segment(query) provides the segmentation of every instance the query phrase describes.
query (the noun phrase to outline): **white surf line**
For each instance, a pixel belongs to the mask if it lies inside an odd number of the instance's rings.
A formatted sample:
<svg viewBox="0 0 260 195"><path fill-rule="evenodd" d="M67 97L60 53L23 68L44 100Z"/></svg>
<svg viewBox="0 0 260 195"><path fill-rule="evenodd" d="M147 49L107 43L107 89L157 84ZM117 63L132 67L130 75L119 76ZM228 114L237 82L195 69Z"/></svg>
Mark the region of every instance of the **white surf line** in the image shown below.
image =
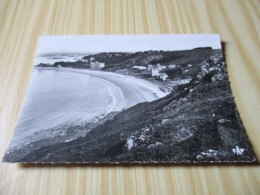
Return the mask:
<svg viewBox="0 0 260 195"><path fill-rule="evenodd" d="M121 89L117 86L111 82L101 78L93 77L93 79L101 85L105 86L108 90L108 92L112 99L112 101L106 108L106 115L113 111L120 111L124 108L125 108L127 104L126 102L126 98Z"/></svg>

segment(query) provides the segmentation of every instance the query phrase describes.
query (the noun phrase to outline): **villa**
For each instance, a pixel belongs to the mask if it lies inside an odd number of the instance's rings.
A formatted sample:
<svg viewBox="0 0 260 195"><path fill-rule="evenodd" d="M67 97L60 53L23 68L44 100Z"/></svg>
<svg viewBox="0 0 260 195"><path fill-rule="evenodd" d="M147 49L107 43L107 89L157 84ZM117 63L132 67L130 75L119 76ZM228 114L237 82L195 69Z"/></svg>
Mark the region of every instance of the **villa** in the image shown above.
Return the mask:
<svg viewBox="0 0 260 195"><path fill-rule="evenodd" d="M90 69L100 69L105 67L105 63L97 62L91 62L90 65Z"/></svg>
<svg viewBox="0 0 260 195"><path fill-rule="evenodd" d="M166 81L168 77L169 76L165 73L161 73L159 77L161 80Z"/></svg>
<svg viewBox="0 0 260 195"><path fill-rule="evenodd" d="M158 69L154 68L153 68L151 72L151 73L153 77L155 76L159 77L157 76L160 76L160 73Z"/></svg>
<svg viewBox="0 0 260 195"><path fill-rule="evenodd" d="M172 65L168 65L169 70L170 69L172 69L176 68L176 65L175 64L170 64Z"/></svg>
<svg viewBox="0 0 260 195"><path fill-rule="evenodd" d="M133 66L132 68L135 69L144 70L148 69L144 66Z"/></svg>

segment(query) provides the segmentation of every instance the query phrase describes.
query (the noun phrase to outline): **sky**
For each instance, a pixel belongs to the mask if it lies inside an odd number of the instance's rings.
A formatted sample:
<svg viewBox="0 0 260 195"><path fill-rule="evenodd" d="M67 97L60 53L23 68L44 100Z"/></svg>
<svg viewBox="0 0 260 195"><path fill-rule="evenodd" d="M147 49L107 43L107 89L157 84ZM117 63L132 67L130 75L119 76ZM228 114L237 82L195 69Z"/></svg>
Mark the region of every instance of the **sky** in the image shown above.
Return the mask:
<svg viewBox="0 0 260 195"><path fill-rule="evenodd" d="M220 49L221 47L220 38L218 34L167 34L163 35L157 34L151 35L66 35L40 36L38 40L37 51L36 56L54 53L88 53L111 52L132 52L152 50L181 50L192 49L198 47L211 47L214 49Z"/></svg>

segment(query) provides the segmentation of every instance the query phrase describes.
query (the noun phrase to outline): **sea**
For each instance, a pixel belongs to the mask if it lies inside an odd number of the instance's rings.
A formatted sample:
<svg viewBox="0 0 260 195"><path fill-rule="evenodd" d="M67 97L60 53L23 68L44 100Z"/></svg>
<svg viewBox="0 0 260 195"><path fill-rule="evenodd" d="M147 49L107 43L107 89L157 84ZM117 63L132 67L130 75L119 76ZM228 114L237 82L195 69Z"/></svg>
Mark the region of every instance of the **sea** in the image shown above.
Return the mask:
<svg viewBox="0 0 260 195"><path fill-rule="evenodd" d="M89 54L61 54L57 53L59 54L52 54L41 56L36 56L34 60L34 65L37 65L41 63L50 64L54 64L56 62L61 62L59 61L68 62L74 62L79 60L83 60L82 58L87 55L91 55Z"/></svg>
<svg viewBox="0 0 260 195"><path fill-rule="evenodd" d="M8 149L11 150L34 141L48 137L48 132L61 132L56 130L65 127L82 125L95 122L107 116L110 112L114 111L118 112L144 101L151 101L167 94L163 92L156 86L146 81L134 78L110 73L105 75L100 72L90 72L83 74L82 70L47 68L40 68L34 67L32 71L30 80L26 95L13 136ZM49 55L51 56L36 57L35 62L40 63L48 63L52 64L59 61L74 61L82 58L82 55Z"/></svg>
<svg viewBox="0 0 260 195"><path fill-rule="evenodd" d="M33 141L33 136L35 133L66 125L77 125L89 122L94 122L101 118L102 118L112 111L115 106L116 102L114 95L111 90L114 86L109 86L101 79L91 76L72 73L68 71L57 70L50 70L34 68L32 72L27 92L19 118L18 123L15 129L12 140L9 147L13 148L28 142Z"/></svg>

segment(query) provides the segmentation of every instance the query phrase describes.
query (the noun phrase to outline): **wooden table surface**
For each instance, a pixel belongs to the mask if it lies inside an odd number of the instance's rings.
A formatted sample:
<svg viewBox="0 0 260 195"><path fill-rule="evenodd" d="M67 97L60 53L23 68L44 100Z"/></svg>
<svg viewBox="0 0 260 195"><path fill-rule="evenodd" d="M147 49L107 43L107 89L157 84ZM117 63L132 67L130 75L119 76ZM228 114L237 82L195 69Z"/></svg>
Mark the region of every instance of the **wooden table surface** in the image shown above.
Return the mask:
<svg viewBox="0 0 260 195"><path fill-rule="evenodd" d="M74 0L20 0L0 0L0 128L0 158L2 158L11 138L25 94L31 71L37 43L37 36L42 35L112 34L204 33L219 33L224 44L226 60L233 92L238 109L255 153L260 159L260 41L260 1L254 0L198 0L194 1L184 0L175 1L165 0L98 0L94 1ZM0 163L0 194L56 194L161 194L260 194L260 170L258 165L234 166L182 166L178 165L166 166L91 166L85 165L75 166L40 166Z"/></svg>

